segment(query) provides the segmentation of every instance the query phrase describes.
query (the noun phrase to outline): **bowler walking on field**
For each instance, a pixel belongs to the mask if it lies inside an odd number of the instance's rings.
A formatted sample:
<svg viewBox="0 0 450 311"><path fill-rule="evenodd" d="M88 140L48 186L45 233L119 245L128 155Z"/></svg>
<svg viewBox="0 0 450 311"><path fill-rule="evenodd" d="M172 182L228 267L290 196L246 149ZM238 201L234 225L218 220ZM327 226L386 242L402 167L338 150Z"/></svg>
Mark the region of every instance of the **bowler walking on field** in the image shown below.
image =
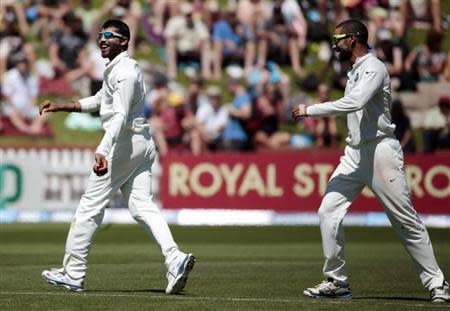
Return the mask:
<svg viewBox="0 0 450 311"><path fill-rule="evenodd" d="M174 241L169 228L158 207L153 203L150 191L151 179L151 167L156 154L155 146L149 131L149 127L144 117L144 99L145 91L142 73L137 62L128 56L127 50L130 34L129 26L118 20L108 20L103 25L98 40L102 56L110 60L105 69L102 89L94 96L70 103L60 104L47 100L40 105L40 113L63 111L72 112L88 112L99 111L105 133L95 153L95 162L86 191L81 199L69 231L62 268L42 271L42 276L47 282L74 291L83 291L87 267L87 258L96 231L102 221L105 209L116 192L120 189L134 219L143 226L146 231L153 236L161 248L168 271L167 275L168 283L166 290L167 295L179 293L185 287L189 273L195 264L195 256L181 252Z"/></svg>
<svg viewBox="0 0 450 311"><path fill-rule="evenodd" d="M344 235L342 221L350 205L366 186L371 189L383 207L392 225L415 264L424 287L430 291L431 302L450 302L449 287L436 261L428 232L413 207L405 176L403 154L400 144L394 135L395 125L391 123L390 109L391 101L391 91L390 78L384 64L368 52L367 38L368 32L364 24L357 20L350 19L340 23L336 28L333 50L340 61L351 61L353 67L349 73L344 97L335 101L308 106L301 104L292 110L293 119L309 116L320 117L335 115L347 115L347 123L349 132L345 154L341 157L340 162L330 179L319 210L320 224L325 260L323 272L326 279L317 286L303 290L306 296L316 298L352 298L352 292L347 281L344 256Z"/></svg>

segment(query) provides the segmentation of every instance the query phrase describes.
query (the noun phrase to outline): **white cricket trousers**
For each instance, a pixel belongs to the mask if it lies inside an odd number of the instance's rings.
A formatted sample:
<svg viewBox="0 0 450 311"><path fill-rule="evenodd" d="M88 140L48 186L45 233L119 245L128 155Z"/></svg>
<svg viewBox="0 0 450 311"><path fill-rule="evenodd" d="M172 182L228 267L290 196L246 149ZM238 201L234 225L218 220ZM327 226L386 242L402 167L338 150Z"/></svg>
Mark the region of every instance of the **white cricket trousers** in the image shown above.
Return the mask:
<svg viewBox="0 0 450 311"><path fill-rule="evenodd" d="M344 234L342 221L350 205L362 191L365 185L371 190L383 207L395 231L400 238L409 254L413 260L419 273L423 285L429 290L442 285L444 277L436 261L428 232L413 207L405 175L403 154L400 143L396 139L385 138L374 141L362 146L358 149L347 146L338 166L331 177L319 210L320 224L325 261L323 271L326 278L332 278L341 282L347 282L347 277L344 267Z"/></svg>
<svg viewBox="0 0 450 311"><path fill-rule="evenodd" d="M71 225L67 239L63 267L65 271L71 278L76 279L84 278L87 270L87 257L97 229L102 222L105 208L119 189L121 190L125 201L133 218L144 227L147 232L153 236L159 245L166 260L166 265L178 251L178 247L174 241L169 228L159 209L153 202L151 192L151 166L154 160L156 153L153 141L148 133L142 134L135 134L128 132L118 140L108 160L109 161L108 174L99 177L91 171L86 191L82 197Z"/></svg>

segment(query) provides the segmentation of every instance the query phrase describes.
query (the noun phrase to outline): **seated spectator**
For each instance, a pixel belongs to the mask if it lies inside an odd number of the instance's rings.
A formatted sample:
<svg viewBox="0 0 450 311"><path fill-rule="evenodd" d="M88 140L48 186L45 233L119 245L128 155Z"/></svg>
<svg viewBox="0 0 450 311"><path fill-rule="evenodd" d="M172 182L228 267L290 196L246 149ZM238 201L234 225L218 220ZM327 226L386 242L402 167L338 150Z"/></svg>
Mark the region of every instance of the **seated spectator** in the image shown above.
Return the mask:
<svg viewBox="0 0 450 311"><path fill-rule="evenodd" d="M178 91L169 94L165 103L160 112L153 117L152 125L160 130L163 135L156 140L161 155L165 155L169 152L182 152L191 149L191 130L194 125L194 117L191 111L186 106L184 96ZM159 138L164 139L159 142Z"/></svg>
<svg viewBox="0 0 450 311"><path fill-rule="evenodd" d="M403 150L406 153L412 153L416 151L414 140L413 131L410 122L409 118L404 111L404 109L401 101L397 99L392 102L391 112L392 122L395 124L396 128L394 133L398 140L399 140Z"/></svg>
<svg viewBox="0 0 450 311"><path fill-rule="evenodd" d="M163 74L159 72L155 72L152 79L151 86L148 93L146 95L146 104L144 107L144 114L146 118L150 120L152 115L158 115L164 105L169 93L168 82L167 77Z"/></svg>
<svg viewBox="0 0 450 311"><path fill-rule="evenodd" d="M431 29L435 32L441 33L441 17L440 0L402 0L400 8L400 16L402 17L401 26L401 36L405 36L407 31L412 28Z"/></svg>
<svg viewBox="0 0 450 311"><path fill-rule="evenodd" d="M73 12L82 19L83 28L84 32L91 35L91 39L96 40L97 38L97 29L93 27L97 27L96 23L97 23L96 19L97 19L99 13L99 9L94 7L92 0L80 0L80 4Z"/></svg>
<svg viewBox="0 0 450 311"><path fill-rule="evenodd" d="M244 122L250 118L252 113L252 107L251 98L246 89L239 80L232 79L227 82L228 91L232 94L233 98L232 104L228 106L229 114L229 119L224 131L223 137L224 143L224 149L228 151L248 151L250 148L250 138L245 128Z"/></svg>
<svg viewBox="0 0 450 311"><path fill-rule="evenodd" d="M5 5L0 5L0 17L1 21L0 26L0 81L2 81L4 74L9 67L8 60L17 53L24 53L31 68L33 68L35 61L35 51L32 44L26 41L26 38L28 34L29 28L24 17L22 4L16 2L12 3L7 2Z"/></svg>
<svg viewBox="0 0 450 311"><path fill-rule="evenodd" d="M228 110L226 107L222 106L221 91L217 86L210 86L206 92L208 100L201 103L195 116L196 120L196 126L192 137L194 145L192 150L194 155L197 155L206 150L211 151L223 150L223 132L228 121Z"/></svg>
<svg viewBox="0 0 450 311"><path fill-rule="evenodd" d="M169 19L177 14L178 6L177 2L173 1L161 0L148 0L147 3L148 13L141 18L145 32L145 34L149 41L157 45L164 44L164 30Z"/></svg>
<svg viewBox="0 0 450 311"><path fill-rule="evenodd" d="M336 122L334 117L323 117L314 119L315 122L313 134L315 138L315 145L318 147L338 147L338 134ZM318 101L320 103L325 103L330 101L330 92L329 87L325 84L320 84L318 87L318 92L319 96Z"/></svg>
<svg viewBox="0 0 450 311"><path fill-rule="evenodd" d="M265 65L267 58L271 59L277 63L286 63L286 55L295 73L301 77L305 74L300 62L301 52L306 46L307 28L307 24L300 7L296 1L292 0L278 0L273 3L272 16L266 20L265 28L260 37L259 44L259 55L258 64Z"/></svg>
<svg viewBox="0 0 450 311"><path fill-rule="evenodd" d="M425 128L423 132L424 146L424 153L431 153L438 149L450 149L450 97L446 96L443 96L439 98L438 106L433 108L428 113L425 119Z"/></svg>
<svg viewBox="0 0 450 311"><path fill-rule="evenodd" d="M237 4L237 9L235 10L237 15L238 22L243 26L245 30L249 32L252 44L247 46L253 50L247 51L249 59L251 57L248 64L246 61L246 69L247 69L254 64L256 51L256 46L258 46L261 39L264 38L264 27L270 17L270 2L261 0L239 0Z"/></svg>
<svg viewBox="0 0 450 311"><path fill-rule="evenodd" d="M222 75L222 68L232 64L237 64L243 66L247 71L253 61L255 48L251 33L244 25L240 24L234 11L227 9L221 13L221 18L213 25L212 36L213 48L214 52L213 65L214 79L221 79Z"/></svg>
<svg viewBox="0 0 450 311"><path fill-rule="evenodd" d="M194 19L201 19L206 26L209 31L212 31L212 26L215 20L217 20L218 15L219 11L219 5L218 0L192 0L193 11L193 15Z"/></svg>
<svg viewBox="0 0 450 311"><path fill-rule="evenodd" d="M375 47L375 55L385 64L389 74L391 78L392 89L396 91L405 90L416 90L416 82L411 75L406 74L404 70L404 60L407 54L407 48L399 44L395 44L393 40L389 38L385 38L385 39L378 41Z"/></svg>
<svg viewBox="0 0 450 311"><path fill-rule="evenodd" d="M280 123L284 120L283 97L281 91L276 85L270 83L266 83L263 88L261 94L257 96L255 103L255 108L254 115L250 122L254 128L253 139L253 143L255 150L259 151L264 150L282 150L290 147L291 135L287 132L280 130Z"/></svg>
<svg viewBox="0 0 450 311"><path fill-rule="evenodd" d="M202 78L209 79L211 74L210 70L209 51L209 33L204 23L200 20L194 20L192 16L192 5L184 1L181 5L181 14L171 17L167 24L164 34L166 39L167 65L169 77L176 78L177 74L177 64L182 63L200 63Z"/></svg>
<svg viewBox="0 0 450 311"><path fill-rule="evenodd" d="M36 103L39 87L37 78L31 71L27 59L23 53L14 54L13 61L14 67L7 72L2 87L2 92L4 99L3 113L17 130L27 135L42 135L44 124L46 120L46 116L40 116Z"/></svg>
<svg viewBox="0 0 450 311"><path fill-rule="evenodd" d="M390 28L391 26L389 23L389 14L387 9L380 7L373 7L369 12L369 16L368 27L369 31L368 44L371 46L376 46L379 42L383 40L392 39L394 35L394 30Z"/></svg>
<svg viewBox="0 0 450 311"><path fill-rule="evenodd" d="M254 98L263 93L265 88L266 88L266 84L272 84L271 88L276 88L277 92L280 91L280 95L277 101L277 107L280 111L284 110L285 114L289 112L288 105L288 101L290 97L290 80L288 75L283 73L280 67L276 64L270 61L263 67L257 65L253 66L250 71L247 77L247 81L249 86L249 91L253 99ZM293 119L288 114L287 118L289 121Z"/></svg>
<svg viewBox="0 0 450 311"><path fill-rule="evenodd" d="M414 80L421 82L432 82L441 80L443 74L446 61L446 53L442 51L442 43L443 37L442 33L438 33L433 30L428 33L425 45L420 45L410 52L405 61L405 70L411 75Z"/></svg>
<svg viewBox="0 0 450 311"><path fill-rule="evenodd" d="M72 13L68 13L63 16L63 28L54 34L49 51L50 60L56 73L56 77L64 77L67 81L72 82L78 79L85 74L88 69L85 65L86 64L84 50L86 44L88 40L88 35L83 31L83 27L81 19Z"/></svg>
<svg viewBox="0 0 450 311"><path fill-rule="evenodd" d="M187 94L187 105L189 110L195 115L198 110L198 108L206 102L208 102L208 98L207 98L202 90L204 84L204 80L202 78L196 77L198 78L194 78L188 87Z"/></svg>
<svg viewBox="0 0 450 311"><path fill-rule="evenodd" d="M51 39L52 33L61 27L62 17L72 10L71 6L68 0L41 0L37 2L37 6L38 18L36 24L39 33L45 46L49 46Z"/></svg>

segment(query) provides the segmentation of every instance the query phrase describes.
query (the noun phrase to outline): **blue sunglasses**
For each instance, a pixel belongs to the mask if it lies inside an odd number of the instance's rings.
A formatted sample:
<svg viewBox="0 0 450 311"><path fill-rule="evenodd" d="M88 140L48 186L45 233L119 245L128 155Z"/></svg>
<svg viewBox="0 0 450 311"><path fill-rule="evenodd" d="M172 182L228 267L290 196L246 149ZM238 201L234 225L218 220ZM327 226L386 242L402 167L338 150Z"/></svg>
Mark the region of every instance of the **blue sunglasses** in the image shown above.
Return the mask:
<svg viewBox="0 0 450 311"><path fill-rule="evenodd" d="M101 40L102 37L106 39L119 38L125 38L125 36L116 32L108 31L104 31L106 32L100 32L98 35L98 40Z"/></svg>

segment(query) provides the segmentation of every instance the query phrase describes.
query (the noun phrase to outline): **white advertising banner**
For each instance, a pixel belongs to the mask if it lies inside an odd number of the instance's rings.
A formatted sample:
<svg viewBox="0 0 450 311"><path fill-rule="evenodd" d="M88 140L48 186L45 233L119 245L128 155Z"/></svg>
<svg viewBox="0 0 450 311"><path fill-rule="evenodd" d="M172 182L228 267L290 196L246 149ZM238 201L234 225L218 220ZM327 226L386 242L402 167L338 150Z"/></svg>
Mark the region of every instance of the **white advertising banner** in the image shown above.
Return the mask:
<svg viewBox="0 0 450 311"><path fill-rule="evenodd" d="M53 149L49 150L19 149L0 149L0 209L17 209L21 210L30 209L62 210L75 209L84 190L93 161L93 151L88 149Z"/></svg>

